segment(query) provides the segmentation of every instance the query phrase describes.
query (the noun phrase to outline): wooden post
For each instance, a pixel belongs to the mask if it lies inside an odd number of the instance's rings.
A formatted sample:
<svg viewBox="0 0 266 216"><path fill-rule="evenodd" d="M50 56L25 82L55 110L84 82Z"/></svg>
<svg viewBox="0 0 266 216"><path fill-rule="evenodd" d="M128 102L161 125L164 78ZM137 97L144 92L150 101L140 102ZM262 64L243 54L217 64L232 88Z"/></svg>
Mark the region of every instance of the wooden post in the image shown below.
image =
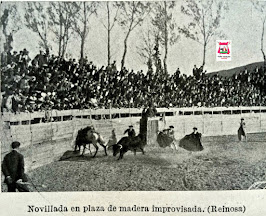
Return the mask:
<svg viewBox="0 0 266 216"><path fill-rule="evenodd" d="M30 133L31 137L30 144L30 158L31 162L30 169L32 169L33 163L33 141L32 143L33 137L32 130L32 126L30 123ZM30 114L30 120L31 118L31 112Z"/></svg>
<svg viewBox="0 0 266 216"><path fill-rule="evenodd" d="M0 112L3 113L2 106L2 92L0 92L0 103L1 109L0 107ZM1 87L2 83L2 79L1 81L2 75L2 70L0 70L0 89L3 89Z"/></svg>
<svg viewBox="0 0 266 216"><path fill-rule="evenodd" d="M221 120L221 135L223 135L223 120Z"/></svg>
<svg viewBox="0 0 266 216"><path fill-rule="evenodd" d="M109 118L112 123L112 119L111 108L111 104L110 102L109 109Z"/></svg>
<svg viewBox="0 0 266 216"><path fill-rule="evenodd" d="M205 130L205 117L206 116L202 115L202 121L203 119L202 123L203 125L203 129L202 133L204 134Z"/></svg>
<svg viewBox="0 0 266 216"><path fill-rule="evenodd" d="M184 121L183 124L184 132L184 136L186 133L186 121Z"/></svg>
<svg viewBox="0 0 266 216"><path fill-rule="evenodd" d="M147 144L150 145L156 145L157 141L158 124L158 120L156 119L148 119L147 124Z"/></svg>
<svg viewBox="0 0 266 216"><path fill-rule="evenodd" d="M222 129L221 130L223 136L224 129L223 131L223 126L224 116L222 114L222 110L221 112L220 115L221 113L221 118L220 118L222 122Z"/></svg>
<svg viewBox="0 0 266 216"><path fill-rule="evenodd" d="M262 132L262 125L261 112L261 103L259 107L260 109L260 117L259 115L260 121L260 132Z"/></svg>
<svg viewBox="0 0 266 216"><path fill-rule="evenodd" d="M130 124L132 124L131 109L129 104L129 112Z"/></svg>
<svg viewBox="0 0 266 216"><path fill-rule="evenodd" d="M92 112L90 107L90 120L92 126Z"/></svg>

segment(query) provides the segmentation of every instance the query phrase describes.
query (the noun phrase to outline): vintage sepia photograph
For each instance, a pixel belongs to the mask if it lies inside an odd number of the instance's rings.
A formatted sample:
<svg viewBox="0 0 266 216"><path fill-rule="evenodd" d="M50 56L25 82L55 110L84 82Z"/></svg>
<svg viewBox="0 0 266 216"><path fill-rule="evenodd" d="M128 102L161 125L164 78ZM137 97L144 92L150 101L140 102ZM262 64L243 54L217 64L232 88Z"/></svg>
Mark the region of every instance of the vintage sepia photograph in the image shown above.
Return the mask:
<svg viewBox="0 0 266 216"><path fill-rule="evenodd" d="M259 190L266 189L266 1L254 0L179 0L175 1L7 1L1 2L1 100L1 193L16 192L145 191L212 191ZM242 207L234 211L244 211ZM54 208L45 206L46 210Z"/></svg>

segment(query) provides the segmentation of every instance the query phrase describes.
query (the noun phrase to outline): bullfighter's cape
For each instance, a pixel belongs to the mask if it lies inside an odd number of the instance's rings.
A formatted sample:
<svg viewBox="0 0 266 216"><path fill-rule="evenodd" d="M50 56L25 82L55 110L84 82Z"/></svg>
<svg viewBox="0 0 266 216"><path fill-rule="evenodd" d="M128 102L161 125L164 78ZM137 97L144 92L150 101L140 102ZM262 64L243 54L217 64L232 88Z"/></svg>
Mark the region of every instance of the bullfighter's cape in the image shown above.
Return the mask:
<svg viewBox="0 0 266 216"><path fill-rule="evenodd" d="M162 132L159 132L158 136L157 134L157 141L159 145L159 146L164 148L168 146L170 146L170 144L174 141L173 138L172 138L168 135Z"/></svg>
<svg viewBox="0 0 266 216"><path fill-rule="evenodd" d="M180 140L179 142L179 146L189 151L202 151L203 149L203 147L201 143L201 133L195 133L197 134L192 133L192 134L187 135Z"/></svg>

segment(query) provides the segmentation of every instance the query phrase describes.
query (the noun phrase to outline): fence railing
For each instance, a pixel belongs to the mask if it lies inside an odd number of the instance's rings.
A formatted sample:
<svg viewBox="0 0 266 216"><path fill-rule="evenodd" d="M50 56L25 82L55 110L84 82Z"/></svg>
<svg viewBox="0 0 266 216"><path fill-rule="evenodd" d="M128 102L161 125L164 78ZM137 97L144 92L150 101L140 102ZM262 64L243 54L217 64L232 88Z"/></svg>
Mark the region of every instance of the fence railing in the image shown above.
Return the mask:
<svg viewBox="0 0 266 216"><path fill-rule="evenodd" d="M2 121L7 124L14 125L26 125L54 121L54 122L71 120L74 118L81 118L94 120L98 120L134 117L141 117L142 109L134 108L128 108L116 109L110 108L112 109L89 109L79 110L75 109L71 110L64 110L60 111L56 110L49 110L40 112L28 113L16 113L4 112L2 115ZM180 108L157 108L157 116L171 116L194 115L215 115L219 114L230 115L234 114L257 113L266 113L266 106L262 106L258 107L254 106L255 107L218 107L212 108L202 107Z"/></svg>

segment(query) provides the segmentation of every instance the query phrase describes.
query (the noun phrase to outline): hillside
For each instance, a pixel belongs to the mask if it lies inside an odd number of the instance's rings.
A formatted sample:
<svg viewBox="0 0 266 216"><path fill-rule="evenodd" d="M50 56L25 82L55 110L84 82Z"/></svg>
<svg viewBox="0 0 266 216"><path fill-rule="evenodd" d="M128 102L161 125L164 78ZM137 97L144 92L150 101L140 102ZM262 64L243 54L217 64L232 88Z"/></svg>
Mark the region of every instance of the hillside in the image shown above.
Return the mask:
<svg viewBox="0 0 266 216"><path fill-rule="evenodd" d="M257 62L250 64L234 68L226 70L224 70L213 72L208 73L206 74L213 76L211 75L219 74L221 76L227 77L231 76L236 73L237 74L241 73L240 72L245 70L246 68L249 71L253 71L257 67L259 68L263 66L263 62Z"/></svg>

